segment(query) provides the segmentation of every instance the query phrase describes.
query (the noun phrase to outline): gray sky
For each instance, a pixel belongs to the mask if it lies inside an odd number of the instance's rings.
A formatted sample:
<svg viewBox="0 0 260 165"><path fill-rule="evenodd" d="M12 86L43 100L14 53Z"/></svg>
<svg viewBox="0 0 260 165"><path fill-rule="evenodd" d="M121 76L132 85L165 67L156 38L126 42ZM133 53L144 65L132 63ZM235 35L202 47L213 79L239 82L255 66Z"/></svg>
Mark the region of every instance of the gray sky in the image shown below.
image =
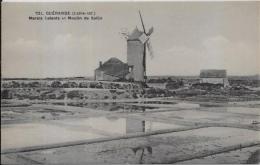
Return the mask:
<svg viewBox="0 0 260 165"><path fill-rule="evenodd" d="M126 41L119 33L121 29L126 28L131 32L137 25L141 30L141 25L137 9L141 10L146 28L154 27L154 32L151 38L155 57L152 59L148 58L147 65L148 75L198 75L201 69L227 69L228 75L245 75L260 74L260 52L259 48L260 28L260 2L155 2L109 3L100 2L96 3L2 3L2 77L52 77L75 76L94 76L94 70L98 65L98 61L105 61L112 57L117 57L126 63ZM104 20L98 21L29 21L28 17L33 16L35 11L54 11L95 11L97 15L102 16Z"/></svg>

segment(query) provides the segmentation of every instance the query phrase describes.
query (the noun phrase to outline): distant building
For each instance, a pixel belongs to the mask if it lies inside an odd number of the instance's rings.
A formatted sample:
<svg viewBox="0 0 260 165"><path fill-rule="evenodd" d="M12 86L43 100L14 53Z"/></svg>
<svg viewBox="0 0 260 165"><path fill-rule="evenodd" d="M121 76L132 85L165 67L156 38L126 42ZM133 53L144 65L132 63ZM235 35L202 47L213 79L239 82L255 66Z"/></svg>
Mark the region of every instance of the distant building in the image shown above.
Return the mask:
<svg viewBox="0 0 260 165"><path fill-rule="evenodd" d="M226 70L218 70L213 69L209 70L201 70L200 75L200 83L204 83L219 84L223 84L224 87L228 86L229 84L227 76L227 74Z"/></svg>
<svg viewBox="0 0 260 165"><path fill-rule="evenodd" d="M127 64L123 62L116 58L111 58L103 64L101 61L99 66L95 71L95 80L102 81L112 81L120 79L124 79L129 72L129 68Z"/></svg>

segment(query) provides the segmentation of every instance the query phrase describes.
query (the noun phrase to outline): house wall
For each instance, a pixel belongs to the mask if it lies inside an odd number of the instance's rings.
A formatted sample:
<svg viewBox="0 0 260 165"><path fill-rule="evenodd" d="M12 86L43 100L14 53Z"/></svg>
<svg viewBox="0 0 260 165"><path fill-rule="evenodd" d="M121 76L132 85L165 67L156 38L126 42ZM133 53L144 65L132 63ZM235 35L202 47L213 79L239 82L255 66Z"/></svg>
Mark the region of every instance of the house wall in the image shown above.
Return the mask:
<svg viewBox="0 0 260 165"><path fill-rule="evenodd" d="M95 70L95 80L97 81L104 80L104 72L99 70Z"/></svg>
<svg viewBox="0 0 260 165"><path fill-rule="evenodd" d="M104 71L96 70L95 73L95 80L98 81L113 81L119 78L117 77L111 76L104 73Z"/></svg>
<svg viewBox="0 0 260 165"><path fill-rule="evenodd" d="M127 41L127 64L133 66L133 79L136 81L144 81L144 74L143 59L144 45L139 41Z"/></svg>
<svg viewBox="0 0 260 165"><path fill-rule="evenodd" d="M112 76L104 74L103 75L103 80L109 81L113 81L118 79L120 78Z"/></svg>
<svg viewBox="0 0 260 165"><path fill-rule="evenodd" d="M224 86L228 86L229 85L228 80L227 78L201 78L200 81L200 83L204 83L219 84L223 84Z"/></svg>

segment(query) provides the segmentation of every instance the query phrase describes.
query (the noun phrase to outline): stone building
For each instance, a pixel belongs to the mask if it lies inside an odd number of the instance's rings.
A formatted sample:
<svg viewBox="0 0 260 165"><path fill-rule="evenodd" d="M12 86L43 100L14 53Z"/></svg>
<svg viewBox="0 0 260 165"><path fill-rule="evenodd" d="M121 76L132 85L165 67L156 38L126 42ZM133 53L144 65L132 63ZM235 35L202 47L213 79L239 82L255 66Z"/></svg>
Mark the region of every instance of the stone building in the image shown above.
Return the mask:
<svg viewBox="0 0 260 165"><path fill-rule="evenodd" d="M124 79L129 72L129 68L127 64L123 62L116 58L111 58L103 64L101 61L99 66L95 71L95 80L102 81L112 81L120 79Z"/></svg>

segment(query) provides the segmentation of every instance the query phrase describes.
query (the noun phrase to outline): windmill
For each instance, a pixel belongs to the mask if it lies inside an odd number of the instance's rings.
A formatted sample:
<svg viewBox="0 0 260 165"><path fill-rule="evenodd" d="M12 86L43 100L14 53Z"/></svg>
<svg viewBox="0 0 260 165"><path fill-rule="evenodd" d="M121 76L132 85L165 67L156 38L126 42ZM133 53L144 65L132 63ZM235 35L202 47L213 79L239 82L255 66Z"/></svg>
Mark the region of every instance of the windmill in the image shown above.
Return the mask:
<svg viewBox="0 0 260 165"><path fill-rule="evenodd" d="M152 59L153 57L153 52L150 38L152 33L153 33L153 27L150 28L148 32L146 32L146 31L143 19L140 11L139 10L139 14L143 30L144 31L140 31L137 27L132 31L134 32L130 33L126 31L122 31L121 33L125 38L127 41L127 62L131 69L130 70L131 74L129 77L134 79L136 81L140 81L144 82L146 79L146 63L147 49Z"/></svg>
<svg viewBox="0 0 260 165"><path fill-rule="evenodd" d="M144 76L146 80L146 48L148 48L149 53L152 59L153 57L153 51L150 39L151 35L153 32L153 27L150 28L147 34L142 17L141 13L139 10L140 19L142 24L143 30L144 33L139 37L139 39L144 45L143 61L144 71Z"/></svg>

